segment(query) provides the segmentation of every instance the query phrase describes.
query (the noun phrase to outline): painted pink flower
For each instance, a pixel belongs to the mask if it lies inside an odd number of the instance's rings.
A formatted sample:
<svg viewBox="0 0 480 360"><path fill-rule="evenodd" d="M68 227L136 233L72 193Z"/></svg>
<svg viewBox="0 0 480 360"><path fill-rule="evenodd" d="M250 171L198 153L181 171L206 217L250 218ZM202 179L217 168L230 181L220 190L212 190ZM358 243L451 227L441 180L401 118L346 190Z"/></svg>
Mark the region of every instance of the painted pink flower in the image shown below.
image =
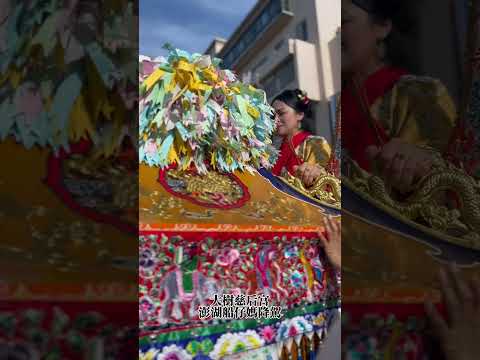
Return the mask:
<svg viewBox="0 0 480 360"><path fill-rule="evenodd" d="M270 326L267 326L261 330L261 334L264 340L269 343L275 339L275 336L276 332L274 328Z"/></svg>
<svg viewBox="0 0 480 360"><path fill-rule="evenodd" d="M239 288L234 288L230 290L230 293L235 296L243 295L242 294L242 290Z"/></svg>
<svg viewBox="0 0 480 360"><path fill-rule="evenodd" d="M222 266L231 266L239 259L240 255L239 251L235 249L224 249L217 258L217 263Z"/></svg>
<svg viewBox="0 0 480 360"><path fill-rule="evenodd" d="M288 336L290 337L294 337L294 336L298 335L299 332L298 331L295 326L291 326L288 332Z"/></svg>
<svg viewBox="0 0 480 360"><path fill-rule="evenodd" d="M180 356L175 353L170 353L165 356L165 360L181 360Z"/></svg>

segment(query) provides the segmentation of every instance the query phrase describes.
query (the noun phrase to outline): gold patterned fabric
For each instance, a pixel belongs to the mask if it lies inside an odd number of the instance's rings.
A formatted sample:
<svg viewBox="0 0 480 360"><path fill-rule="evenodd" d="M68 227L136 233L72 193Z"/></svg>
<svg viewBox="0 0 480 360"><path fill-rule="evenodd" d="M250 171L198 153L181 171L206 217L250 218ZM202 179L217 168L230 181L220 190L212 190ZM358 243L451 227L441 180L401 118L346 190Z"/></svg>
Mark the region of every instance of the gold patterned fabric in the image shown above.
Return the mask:
<svg viewBox="0 0 480 360"><path fill-rule="evenodd" d="M407 142L420 146L434 149L441 152L445 151L456 120L456 108L445 86L439 81L433 78L413 76L403 76L390 91L373 103L370 110L373 116L384 128L390 138L399 138Z"/></svg>
<svg viewBox="0 0 480 360"><path fill-rule="evenodd" d="M328 214L326 210L295 198L284 193L273 187L268 181L258 173L236 172L235 174L239 181L245 185L249 193L249 200L239 207L227 207L218 208L206 207L204 203L212 199L203 198L202 194L208 193L215 189L220 192L224 191L219 182L227 181L232 184L232 191L224 192L222 204L228 205L239 200L231 178L217 173L206 175L203 182L196 180L204 188L196 188L188 197L178 191L173 197L158 180L159 169L140 165L139 172L139 185L140 195L139 200L140 230L147 231L167 230L174 231L204 231L217 232L226 231L235 232L268 231L281 232L310 231L321 230L321 219ZM177 179L172 178L170 190L175 186ZM202 200L193 202L194 199Z"/></svg>
<svg viewBox="0 0 480 360"><path fill-rule="evenodd" d="M321 167L326 167L331 155L331 148L329 144L325 138L318 136L310 135L304 142L295 149L298 157L300 158L305 162L313 165L317 164L323 166Z"/></svg>
<svg viewBox="0 0 480 360"><path fill-rule="evenodd" d="M374 102L371 108L372 116L385 130L390 138L400 138L409 143L432 150L435 154L432 170L418 182L406 201L397 201L381 178L369 173L347 158L344 164L345 184L357 191L369 202L373 203L378 207L414 226L426 226L425 231L435 232L434 236L467 247L480 248L480 237L478 233L480 226L480 213L477 205L480 200L480 194L476 188L476 180L467 175L463 170L456 168L442 159L441 154L445 153L452 134L456 115L455 107L445 87L437 80L425 77L403 76L395 84L391 90Z"/></svg>
<svg viewBox="0 0 480 360"><path fill-rule="evenodd" d="M138 263L137 251L138 247L135 233L128 233L113 224L99 223L74 209L55 191L45 181L52 177L52 167L49 166L52 155L48 149L35 148L28 150L18 144L11 138L0 144L0 162L11 166L0 175L0 190L2 197L0 204L0 227L2 231L2 240L0 246L0 256L6 264L2 271L5 278L5 291L0 294L0 300L7 301L39 301L122 302L137 303L137 274ZM122 223L122 208L113 204L120 186L79 172L74 180L68 177L70 169L66 164L71 158L65 160L58 176L59 183L67 183L66 188L72 196L72 202L83 208L96 205L95 212L100 215L107 212L116 214L115 218ZM100 198L85 192L99 182L102 189L112 189L111 205L100 202ZM78 197L74 197L78 186L85 193ZM94 200L99 201L94 205L86 204L81 201ZM130 187L121 187L123 195L129 191ZM137 227L136 215L129 220ZM92 256L93 248L97 252L96 256ZM105 171L114 167L105 166Z"/></svg>

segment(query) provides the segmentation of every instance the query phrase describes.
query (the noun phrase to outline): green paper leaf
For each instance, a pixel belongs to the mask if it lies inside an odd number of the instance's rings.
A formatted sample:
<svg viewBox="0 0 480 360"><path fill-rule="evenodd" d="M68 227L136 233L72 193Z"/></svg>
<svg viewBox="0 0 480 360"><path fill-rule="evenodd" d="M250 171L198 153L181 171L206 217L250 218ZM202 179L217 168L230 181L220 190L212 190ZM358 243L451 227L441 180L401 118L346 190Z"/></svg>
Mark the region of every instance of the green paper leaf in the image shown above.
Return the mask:
<svg viewBox="0 0 480 360"><path fill-rule="evenodd" d="M68 120L74 103L80 94L82 83L80 76L75 73L68 76L62 83L56 91L55 97L53 101L51 113L53 117L52 129L64 131L68 128Z"/></svg>
<svg viewBox="0 0 480 360"><path fill-rule="evenodd" d="M41 45L43 49L44 54L45 58L50 56L57 43L57 36L56 38L57 29L56 29L58 17L62 14L58 13L54 15L49 17L48 17L36 34L33 38L31 42L32 45Z"/></svg>

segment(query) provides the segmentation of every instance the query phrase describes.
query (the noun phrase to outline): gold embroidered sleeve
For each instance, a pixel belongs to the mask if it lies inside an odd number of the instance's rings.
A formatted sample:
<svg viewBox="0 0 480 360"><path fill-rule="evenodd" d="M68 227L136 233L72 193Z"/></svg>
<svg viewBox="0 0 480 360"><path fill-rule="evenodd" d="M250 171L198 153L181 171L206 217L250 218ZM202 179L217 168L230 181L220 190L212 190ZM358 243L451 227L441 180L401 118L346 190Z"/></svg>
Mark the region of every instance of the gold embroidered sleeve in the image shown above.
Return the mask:
<svg viewBox="0 0 480 360"><path fill-rule="evenodd" d="M401 79L389 93L375 106L374 113L377 113L378 119L382 122L391 138L396 137L425 148L443 152L446 148L456 121L456 111L454 103L444 85L437 79L408 76Z"/></svg>
<svg viewBox="0 0 480 360"><path fill-rule="evenodd" d="M327 165L331 155L331 148L325 138L318 136L309 136L298 149L298 154L304 162L314 165L315 164L325 167Z"/></svg>

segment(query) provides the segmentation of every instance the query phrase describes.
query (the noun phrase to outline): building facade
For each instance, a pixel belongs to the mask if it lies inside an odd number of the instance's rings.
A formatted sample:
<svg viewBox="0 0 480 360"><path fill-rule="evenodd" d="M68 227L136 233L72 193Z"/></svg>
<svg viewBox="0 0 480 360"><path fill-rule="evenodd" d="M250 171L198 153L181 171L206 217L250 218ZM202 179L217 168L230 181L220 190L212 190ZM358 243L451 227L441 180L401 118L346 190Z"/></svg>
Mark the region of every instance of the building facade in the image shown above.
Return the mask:
<svg viewBox="0 0 480 360"><path fill-rule="evenodd" d="M269 101L284 90L298 88L306 91L313 104L313 117L307 120L307 128L315 133L325 137L329 142L333 143L333 137L335 118L336 95L340 92L341 82L341 43L340 39L341 5L340 0L259 0L228 40L214 39L206 53L223 59L224 67L233 69L242 80L265 90Z"/></svg>

